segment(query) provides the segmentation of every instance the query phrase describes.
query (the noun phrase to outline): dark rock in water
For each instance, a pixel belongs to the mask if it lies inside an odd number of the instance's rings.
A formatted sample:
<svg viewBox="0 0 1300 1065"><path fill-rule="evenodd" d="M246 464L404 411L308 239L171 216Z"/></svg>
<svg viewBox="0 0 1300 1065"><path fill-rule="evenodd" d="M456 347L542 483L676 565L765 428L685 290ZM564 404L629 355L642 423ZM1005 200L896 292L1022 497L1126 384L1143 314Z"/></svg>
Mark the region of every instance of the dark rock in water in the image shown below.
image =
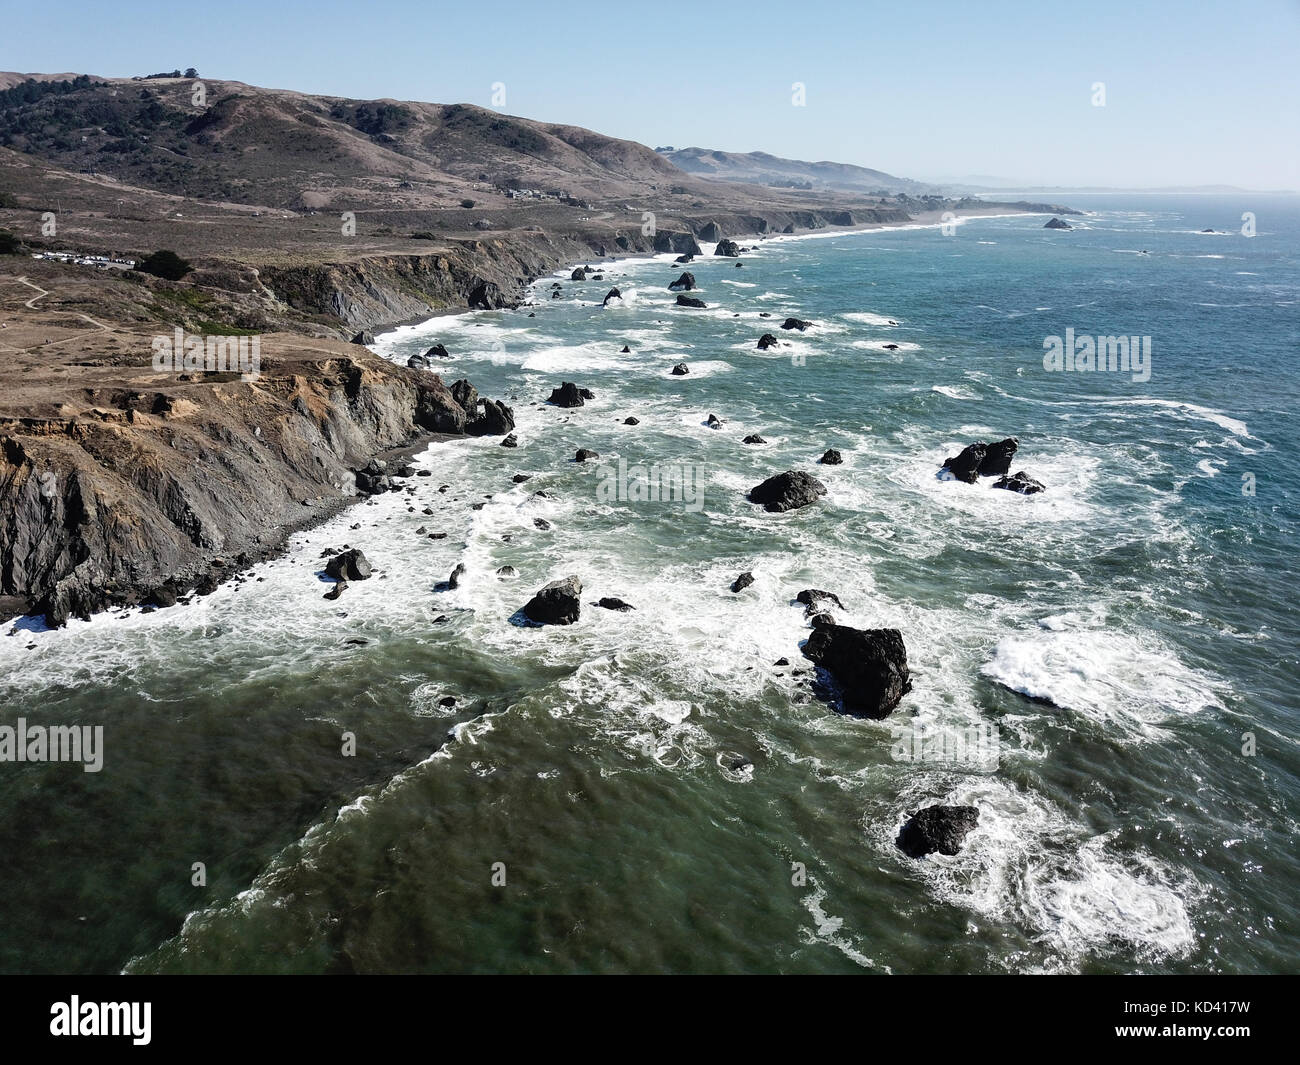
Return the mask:
<svg viewBox="0 0 1300 1065"><path fill-rule="evenodd" d="M1067 223L1055 217L1046 222L1043 228L1058 230L1068 230L1073 228Z"/></svg>
<svg viewBox="0 0 1300 1065"><path fill-rule="evenodd" d="M575 455L575 462L581 463L586 461L600 458L599 453L588 449L578 449Z"/></svg>
<svg viewBox="0 0 1300 1065"><path fill-rule="evenodd" d="M516 448L518 445L516 434L510 433L500 442L500 446L511 448Z"/></svg>
<svg viewBox="0 0 1300 1065"><path fill-rule="evenodd" d="M587 274L585 268L579 267L572 271L570 279L572 281L583 281L587 280Z"/></svg>
<svg viewBox="0 0 1300 1065"><path fill-rule="evenodd" d="M813 325L812 321L803 320L791 317L786 319L780 328L787 330L794 330L803 331Z"/></svg>
<svg viewBox="0 0 1300 1065"><path fill-rule="evenodd" d="M957 456L945 459L942 469L947 469L953 478L966 483L973 484L977 482L980 464L984 461L988 446L982 442L966 446Z"/></svg>
<svg viewBox="0 0 1300 1065"><path fill-rule="evenodd" d="M356 581L369 578L372 573L372 567L360 549L350 549L339 554L330 560L325 567L326 575L336 580Z"/></svg>
<svg viewBox="0 0 1300 1065"><path fill-rule="evenodd" d="M636 608L622 600L615 597L603 597L598 601L597 606L615 611L624 612L635 610Z"/></svg>
<svg viewBox="0 0 1300 1065"><path fill-rule="evenodd" d="M693 262L694 256L693 254L684 254L677 257L674 261L677 264L688 264Z"/></svg>
<svg viewBox="0 0 1300 1065"><path fill-rule="evenodd" d="M559 281L554 281L550 287L554 290L563 288Z"/></svg>
<svg viewBox="0 0 1300 1065"><path fill-rule="evenodd" d="M723 420L719 418L714 414L710 413L706 421L707 428L718 430L725 424Z"/></svg>
<svg viewBox="0 0 1300 1065"><path fill-rule="evenodd" d="M570 624L578 620L580 613L580 597L582 586L580 579L574 575L546 584L523 608L524 615L530 620L542 624Z"/></svg>
<svg viewBox="0 0 1300 1065"><path fill-rule="evenodd" d="M736 242L728 239L718 241L714 254L716 256L730 257L734 258L739 256L740 250Z"/></svg>
<svg viewBox="0 0 1300 1065"><path fill-rule="evenodd" d="M677 376L683 376L689 374L689 369L685 363L680 362L671 369L671 374Z"/></svg>
<svg viewBox="0 0 1300 1065"><path fill-rule="evenodd" d="M775 666L786 666L790 665L789 659L785 657L781 657L772 664Z"/></svg>
<svg viewBox="0 0 1300 1065"><path fill-rule="evenodd" d="M466 432L470 435L497 435L508 432L514 428L513 410L501 402L483 398L479 401L480 413L466 424Z"/></svg>
<svg viewBox="0 0 1300 1065"><path fill-rule="evenodd" d="M991 444L980 441L966 447L956 456L945 459L942 469L947 469L954 479L974 484L979 476L994 476L1006 474L1009 470L1011 461L1018 447L1016 438L1007 438L1001 441Z"/></svg>
<svg viewBox="0 0 1300 1065"><path fill-rule="evenodd" d="M911 689L906 652L900 631L893 629L862 630L831 623L821 623L814 628L804 648L804 655L826 670L841 688L843 709L851 715L877 719L886 717Z"/></svg>
<svg viewBox="0 0 1300 1065"><path fill-rule="evenodd" d="M174 588L169 585L161 585L150 592L145 601L158 608L164 608L176 605L178 597Z"/></svg>
<svg viewBox="0 0 1300 1065"><path fill-rule="evenodd" d="M740 262L735 263L735 268L743 268L744 264Z"/></svg>
<svg viewBox="0 0 1300 1065"><path fill-rule="evenodd" d="M1005 475L993 484L992 488L1006 489L1028 495L1040 493L1045 490L1045 485L1033 478L1028 476L1023 470L1012 475Z"/></svg>
<svg viewBox="0 0 1300 1065"><path fill-rule="evenodd" d="M509 306L507 299L495 283L488 281L481 281L470 293L468 297L468 306L472 309L481 309L488 310L499 309Z"/></svg>
<svg viewBox="0 0 1300 1065"><path fill-rule="evenodd" d="M594 392L588 388L583 387L578 390L581 397L585 400L594 400L596 397Z"/></svg>
<svg viewBox="0 0 1300 1065"><path fill-rule="evenodd" d="M839 609L844 609L842 603L836 594L818 589L804 589L797 594L796 601L806 606L805 615L809 617L815 614L824 613L832 604Z"/></svg>
<svg viewBox="0 0 1300 1065"><path fill-rule="evenodd" d="M567 408L584 406L584 400L577 386L570 382L565 382L557 388L553 389L548 402L554 405Z"/></svg>
<svg viewBox="0 0 1300 1065"><path fill-rule="evenodd" d="M534 526L540 530L545 531L551 529L551 523L545 519L539 517L533 519Z"/></svg>
<svg viewBox="0 0 1300 1065"><path fill-rule="evenodd" d="M626 345L621 349L621 353L630 353L630 348Z"/></svg>
<svg viewBox="0 0 1300 1065"><path fill-rule="evenodd" d="M507 565L503 565L497 569L496 574L499 579L510 579L519 576L516 570L513 566Z"/></svg>
<svg viewBox="0 0 1300 1065"><path fill-rule="evenodd" d="M899 345L895 343L888 343L883 345L883 349L893 351L899 350Z"/></svg>
<svg viewBox="0 0 1300 1065"><path fill-rule="evenodd" d="M556 290L551 292L550 298L554 300L561 298L562 294L560 290Z"/></svg>
<svg viewBox="0 0 1300 1065"><path fill-rule="evenodd" d="M634 416L630 416L624 420L623 424L628 425L640 425L640 420Z"/></svg>
<svg viewBox="0 0 1300 1065"><path fill-rule="evenodd" d="M676 306L695 308L706 308L705 302L696 298L687 296L683 294L678 294L676 302Z"/></svg>
<svg viewBox="0 0 1300 1065"><path fill-rule="evenodd" d="M832 615L828 612L822 612L813 614L810 620L810 623L813 627L835 625L836 623Z"/></svg>
<svg viewBox="0 0 1300 1065"><path fill-rule="evenodd" d="M195 588L195 594L201 596L207 596L213 594L217 589L219 583L216 575L209 573L205 573L199 580Z"/></svg>
<svg viewBox="0 0 1300 1065"><path fill-rule="evenodd" d="M406 364L408 368L417 369L427 369L429 365L429 360L423 355L417 354L413 354L408 359Z"/></svg>
<svg viewBox="0 0 1300 1065"><path fill-rule="evenodd" d="M986 454L979 466L979 476L993 476L1004 475L1009 472L1011 462L1018 448L1018 440L1014 438L1008 438L987 445Z"/></svg>
<svg viewBox="0 0 1300 1065"><path fill-rule="evenodd" d="M346 589L348 585L346 581L340 580L328 591L322 597L327 600L337 600Z"/></svg>
<svg viewBox="0 0 1300 1065"><path fill-rule="evenodd" d="M769 318L772 316L770 312L760 312L759 315L760 317Z"/></svg>
<svg viewBox="0 0 1300 1065"><path fill-rule="evenodd" d="M696 280L693 274L689 272L683 272L677 280L668 285L669 291L689 291L696 287Z"/></svg>
<svg viewBox="0 0 1300 1065"><path fill-rule="evenodd" d="M448 351L442 343L437 343L430 347L424 354L425 358L450 358Z"/></svg>
<svg viewBox="0 0 1300 1065"><path fill-rule="evenodd" d="M512 482L517 484L525 482L530 479L532 475L524 474L517 474L512 476Z"/></svg>
<svg viewBox="0 0 1300 1065"><path fill-rule="evenodd" d="M801 471L787 471L767 479L749 491L749 500L762 505L768 512L783 512L809 505L828 492L826 487L814 477Z"/></svg>
<svg viewBox="0 0 1300 1065"><path fill-rule="evenodd" d="M759 339L757 346L757 350L766 350L771 347L775 346L779 343L776 337L769 333L765 333Z"/></svg>
<svg viewBox="0 0 1300 1065"><path fill-rule="evenodd" d="M617 287L613 287L609 291L602 302L602 306L607 305L611 299L622 299L621 293Z"/></svg>
<svg viewBox="0 0 1300 1065"><path fill-rule="evenodd" d="M755 580L751 572L747 571L740 574L731 586L731 591L736 594L753 584Z"/></svg>
<svg viewBox="0 0 1300 1065"><path fill-rule="evenodd" d="M462 563L458 563L449 576L447 584L449 589L455 589L459 587L460 579L466 572L466 566Z"/></svg>
<svg viewBox="0 0 1300 1065"><path fill-rule="evenodd" d="M950 856L958 854L966 836L978 826L979 809L972 806L931 805L911 814L900 830L896 843L910 858L920 859L935 851Z"/></svg>
<svg viewBox="0 0 1300 1065"><path fill-rule="evenodd" d="M447 696L438 700L439 705L446 708L454 707L458 701L456 697L452 696Z"/></svg>
<svg viewBox="0 0 1300 1065"><path fill-rule="evenodd" d="M432 471L428 470L418 470L416 474L417 477L432 477Z"/></svg>
<svg viewBox="0 0 1300 1065"><path fill-rule="evenodd" d="M743 439L742 443L752 445L763 444L767 443L764 438L757 434L750 434Z"/></svg>
<svg viewBox="0 0 1300 1065"><path fill-rule="evenodd" d="M374 334L366 329L354 335L351 341L352 344L367 346L374 344L375 340Z"/></svg>
<svg viewBox="0 0 1300 1065"><path fill-rule="evenodd" d="M820 464L833 465L843 464L843 459L841 454L838 450L832 449L828 449L819 460Z"/></svg>

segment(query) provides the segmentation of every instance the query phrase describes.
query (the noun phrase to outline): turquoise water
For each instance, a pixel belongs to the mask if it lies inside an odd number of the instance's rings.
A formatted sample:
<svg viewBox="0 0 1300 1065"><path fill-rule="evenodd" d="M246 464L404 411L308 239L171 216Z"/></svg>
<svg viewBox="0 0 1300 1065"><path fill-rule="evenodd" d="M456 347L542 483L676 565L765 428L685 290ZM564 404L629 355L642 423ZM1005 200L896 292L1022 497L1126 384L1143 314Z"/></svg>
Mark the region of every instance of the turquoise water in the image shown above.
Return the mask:
<svg viewBox="0 0 1300 1065"><path fill-rule="evenodd" d="M6 971L885 972L1281 972L1300 960L1295 834L1300 791L1297 745L1296 492L1286 460L1296 449L1300 208L1289 198L1081 197L1079 229L1047 232L1040 217L981 218L959 225L763 241L736 265L710 256L692 265L707 310L675 309L671 258L607 263L604 281L539 280L533 309L442 318L384 335L376 350L400 361L440 340L455 356L441 369L515 405L519 449L481 439L434 446L415 463L434 473L295 539L288 554L192 606L0 638L4 719L105 726L105 769L7 764L0 775L0 968ZM809 629L794 593L810 585L838 593L845 623L902 630L915 688L884 723L840 717L810 690L799 648ZM1044 338L1074 334L1151 336L1151 377L1044 370ZM938 479L939 463L971 440L1018 436L1014 465L1048 485L1034 498ZM892 842L906 813L930 802L973 803L982 815L959 856L908 860ZM993 734L993 761L910 761L896 756L894 726ZM625 501L598 492L618 463L680 471L702 487L702 500ZM542 583L575 572L585 583L582 620L569 628L523 629L511 617ZM780 516L755 511L744 491L788 467L813 471L829 489L817 506ZM324 548L360 545L380 572L328 603L315 573ZM593 389L597 399L574 411L540 405L563 379ZM815 322L803 335L776 328L788 314ZM595 608L602 595L630 601L630 614ZM468 575L454 592L438 588L458 562ZM829 446L845 455L841 467L815 464ZM757 580L740 595L728 588L745 569ZM571 462L579 446L601 452L597 463ZM1243 211L1256 213L1257 236L1241 235ZM789 345L755 351L768 330ZM600 308L611 284L626 297Z"/></svg>

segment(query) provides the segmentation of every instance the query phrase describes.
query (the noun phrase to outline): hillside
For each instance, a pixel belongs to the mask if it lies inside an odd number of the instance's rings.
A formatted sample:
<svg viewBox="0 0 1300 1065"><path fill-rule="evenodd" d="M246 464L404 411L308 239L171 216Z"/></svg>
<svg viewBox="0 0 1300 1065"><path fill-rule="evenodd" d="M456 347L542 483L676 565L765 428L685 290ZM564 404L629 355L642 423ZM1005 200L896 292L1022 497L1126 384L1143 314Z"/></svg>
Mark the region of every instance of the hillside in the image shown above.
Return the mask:
<svg viewBox="0 0 1300 1065"><path fill-rule="evenodd" d="M680 149L664 148L657 150L664 158L685 172L709 179L749 183L782 188L829 189L874 194L905 194L916 196L939 193L938 187L865 167L828 161L812 162L782 158L763 152L737 153L692 147Z"/></svg>

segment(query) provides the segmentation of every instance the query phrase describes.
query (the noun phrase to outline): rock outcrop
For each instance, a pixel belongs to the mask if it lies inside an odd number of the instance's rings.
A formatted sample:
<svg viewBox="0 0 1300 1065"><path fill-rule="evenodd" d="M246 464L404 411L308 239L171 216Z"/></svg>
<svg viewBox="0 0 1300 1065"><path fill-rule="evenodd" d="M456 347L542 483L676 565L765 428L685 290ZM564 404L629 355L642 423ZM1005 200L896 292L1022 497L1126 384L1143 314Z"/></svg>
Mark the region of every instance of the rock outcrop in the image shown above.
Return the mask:
<svg viewBox="0 0 1300 1065"><path fill-rule="evenodd" d="M979 819L979 809L972 806L931 805L911 814L900 830L896 843L910 858L919 859L935 852L950 856L958 854L967 835L977 827Z"/></svg>
<svg viewBox="0 0 1300 1065"><path fill-rule="evenodd" d="M582 589L582 582L575 574L565 578L548 583L523 607L523 614L532 622L544 625L551 624L564 625L576 622L580 615L580 596Z"/></svg>
<svg viewBox="0 0 1300 1065"><path fill-rule="evenodd" d="M906 651L900 631L893 629L862 630L832 623L823 623L814 628L804 648L804 655L826 670L841 690L841 704L847 714L880 720L892 712L911 688Z"/></svg>
<svg viewBox="0 0 1300 1065"><path fill-rule="evenodd" d="M814 477L801 471L787 471L768 479L751 489L748 495L751 502L762 505L768 512L783 512L809 505L828 492L826 487Z"/></svg>

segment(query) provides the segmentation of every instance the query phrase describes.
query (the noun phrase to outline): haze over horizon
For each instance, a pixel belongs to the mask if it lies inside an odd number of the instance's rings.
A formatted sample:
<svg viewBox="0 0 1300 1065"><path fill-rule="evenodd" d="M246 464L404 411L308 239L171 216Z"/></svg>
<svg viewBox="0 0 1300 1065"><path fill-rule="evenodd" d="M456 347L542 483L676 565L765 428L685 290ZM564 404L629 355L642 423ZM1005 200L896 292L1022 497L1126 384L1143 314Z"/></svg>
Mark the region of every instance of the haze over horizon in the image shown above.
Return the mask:
<svg viewBox="0 0 1300 1065"><path fill-rule="evenodd" d="M1294 135L1300 100L1296 58L1300 48L1300 4L1262 0L1224 18L1212 10L1177 9L1175 16L1108 1L1087 6L1085 19L1045 23L1038 5L998 1L974 10L955 3L846 5L814 2L795 9L767 0L692 9L689 23L667 22L657 10L600 8L576 18L505 0L486 23L480 10L401 2L367 8L363 19L339 0L264 6L233 0L215 21L207 7L168 7L165 21L150 13L69 0L11 12L0 68L25 72L73 72L124 77L193 66L203 76L325 95L482 104L521 117L574 125L653 146L695 147L851 163L922 181L949 182L980 173L1025 186L1133 188L1224 184L1253 189L1300 189L1300 155ZM1105 106L1097 106L1096 83L1104 83Z"/></svg>

